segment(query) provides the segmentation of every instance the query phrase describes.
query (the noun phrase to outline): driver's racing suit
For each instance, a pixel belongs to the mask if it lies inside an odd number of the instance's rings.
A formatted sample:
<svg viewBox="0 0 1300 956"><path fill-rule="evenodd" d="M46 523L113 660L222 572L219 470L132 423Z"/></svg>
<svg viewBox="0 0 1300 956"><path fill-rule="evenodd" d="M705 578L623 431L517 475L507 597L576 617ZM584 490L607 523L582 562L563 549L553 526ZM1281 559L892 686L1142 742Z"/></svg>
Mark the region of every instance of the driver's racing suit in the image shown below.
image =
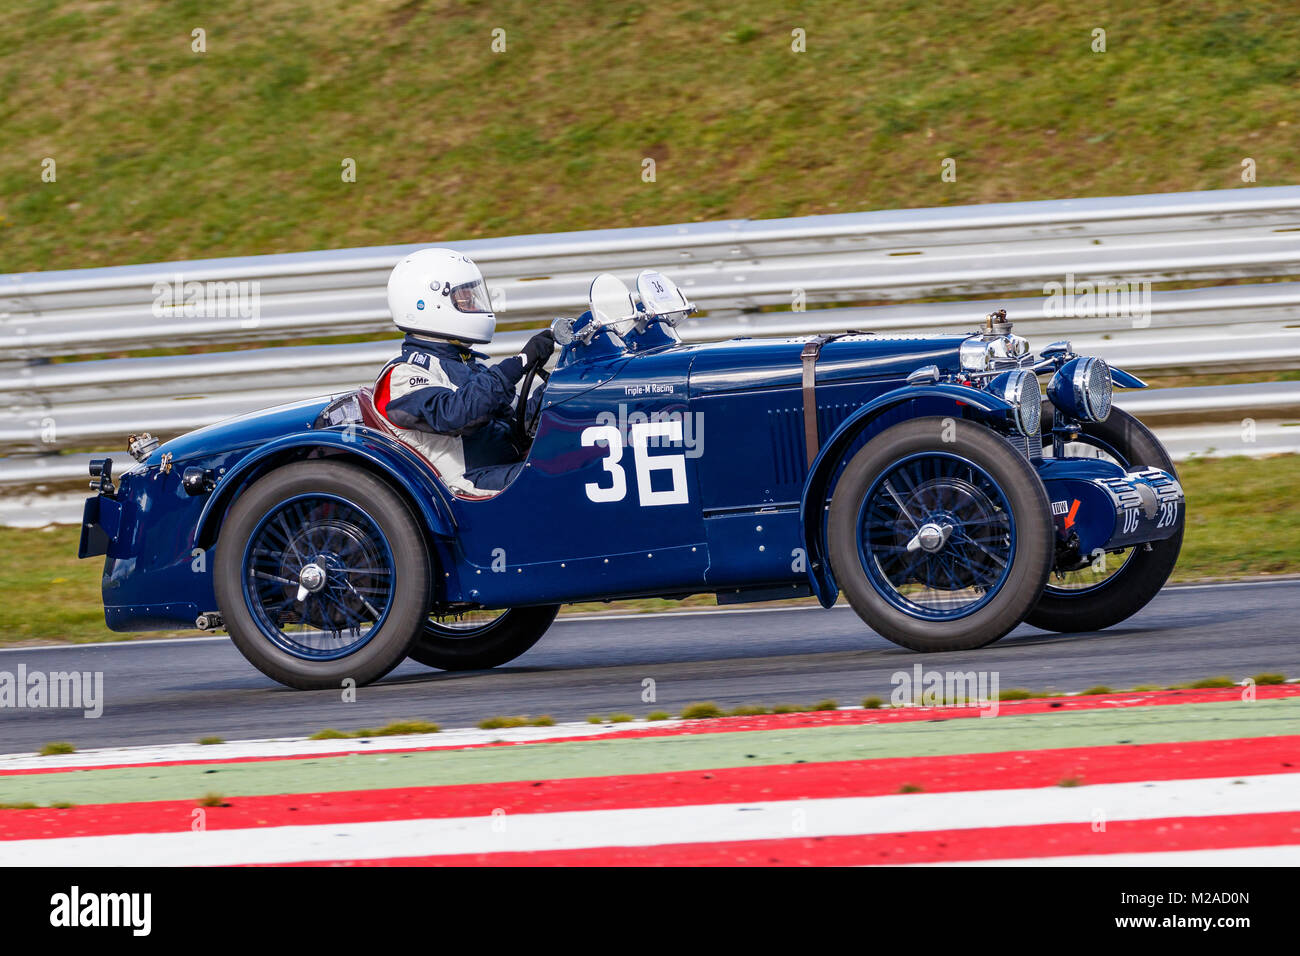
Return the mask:
<svg viewBox="0 0 1300 956"><path fill-rule="evenodd" d="M457 495L488 495L505 488L518 473L527 450L515 447L513 422L517 386L525 370L526 355L516 355L489 366L480 361L489 357L454 342L422 340L407 334L400 354L380 371L373 390L375 409L393 425L401 440L412 446L435 466L445 484ZM529 418L535 413L543 392L539 387L529 399Z"/></svg>

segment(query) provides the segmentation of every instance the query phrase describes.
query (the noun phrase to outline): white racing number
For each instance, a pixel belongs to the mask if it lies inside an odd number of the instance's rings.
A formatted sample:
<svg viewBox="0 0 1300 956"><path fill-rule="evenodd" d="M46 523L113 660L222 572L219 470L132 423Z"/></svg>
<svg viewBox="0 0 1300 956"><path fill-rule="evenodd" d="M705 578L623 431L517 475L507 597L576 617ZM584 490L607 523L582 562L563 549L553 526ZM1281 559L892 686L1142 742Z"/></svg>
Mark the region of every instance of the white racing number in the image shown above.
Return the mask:
<svg viewBox="0 0 1300 956"><path fill-rule="evenodd" d="M680 419L631 424L630 433L640 506L646 507L689 503L684 454L650 455L647 438L661 435L671 441L682 441L683 428ZM627 493L626 471L621 463L624 449L621 433L615 425L589 426L582 432L581 442L584 447L605 442L608 452L601 462L605 472L610 476L610 484L605 486L597 482L585 483L587 498L596 503L622 501ZM652 473L666 470L671 476L670 488L653 490Z"/></svg>
<svg viewBox="0 0 1300 956"><path fill-rule="evenodd" d="M622 500L626 494L626 477L624 469L620 464L623 452L623 445L620 433L616 426L590 426L582 431L581 440L583 447L595 445L602 440L607 444L608 454L602 461L604 469L611 477L611 487L603 487L596 482L587 483L585 487L588 498L595 503L609 502Z"/></svg>
<svg viewBox="0 0 1300 956"><path fill-rule="evenodd" d="M1124 510L1122 524L1122 534L1130 534L1134 532L1138 529L1140 521L1140 515L1137 508L1130 508Z"/></svg>

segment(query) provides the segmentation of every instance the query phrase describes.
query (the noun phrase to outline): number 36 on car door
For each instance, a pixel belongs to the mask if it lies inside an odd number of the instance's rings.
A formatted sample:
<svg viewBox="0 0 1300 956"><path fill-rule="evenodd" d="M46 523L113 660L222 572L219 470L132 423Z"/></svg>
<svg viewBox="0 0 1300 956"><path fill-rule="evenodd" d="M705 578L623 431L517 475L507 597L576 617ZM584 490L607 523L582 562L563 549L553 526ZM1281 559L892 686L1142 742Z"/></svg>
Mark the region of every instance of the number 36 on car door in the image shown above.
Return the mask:
<svg viewBox="0 0 1300 956"><path fill-rule="evenodd" d="M632 423L629 428L636 485L640 506L647 507L689 503L685 454L651 454L648 439L654 436L671 442L682 440L683 428L680 419ZM612 424L587 427L580 436L583 447L605 443L608 452L601 461L606 475L602 481L585 483L585 491L591 501L601 503L622 501L628 493L628 475L623 461L625 449L621 430ZM669 487L656 490L652 485L652 476L657 472L669 472Z"/></svg>

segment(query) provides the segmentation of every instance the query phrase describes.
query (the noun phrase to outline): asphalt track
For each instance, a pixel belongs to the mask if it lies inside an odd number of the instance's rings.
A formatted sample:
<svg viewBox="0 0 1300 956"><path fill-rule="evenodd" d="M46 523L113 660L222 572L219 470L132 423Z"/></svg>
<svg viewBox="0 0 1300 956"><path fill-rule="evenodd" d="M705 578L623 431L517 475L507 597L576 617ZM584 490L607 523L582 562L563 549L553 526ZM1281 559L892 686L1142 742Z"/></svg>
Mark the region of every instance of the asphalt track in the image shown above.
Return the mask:
<svg viewBox="0 0 1300 956"><path fill-rule="evenodd" d="M712 700L724 705L810 703L829 696L849 705L870 694L888 700L894 673L914 669L996 672L1001 688L1078 691L1101 683L1121 690L1142 684L1165 685L1225 674L1238 678L1273 670L1300 677L1300 580L1169 587L1138 615L1104 632L1055 636L1024 625L998 643L975 652L916 655L869 632L850 609L737 609L560 619L532 651L494 671L450 674L407 663L345 704L339 691L287 691L252 668L225 638L21 648L0 651L0 671L102 671L105 709L98 719L86 719L79 710L0 708L0 752L24 752L56 739L90 747L193 741L207 735L232 740L308 734L326 727L353 730L403 718L423 718L448 726L465 726L497 714L549 714L559 721L620 712L641 716L653 709L676 711L691 701ZM645 679L654 681L655 701L643 701Z"/></svg>

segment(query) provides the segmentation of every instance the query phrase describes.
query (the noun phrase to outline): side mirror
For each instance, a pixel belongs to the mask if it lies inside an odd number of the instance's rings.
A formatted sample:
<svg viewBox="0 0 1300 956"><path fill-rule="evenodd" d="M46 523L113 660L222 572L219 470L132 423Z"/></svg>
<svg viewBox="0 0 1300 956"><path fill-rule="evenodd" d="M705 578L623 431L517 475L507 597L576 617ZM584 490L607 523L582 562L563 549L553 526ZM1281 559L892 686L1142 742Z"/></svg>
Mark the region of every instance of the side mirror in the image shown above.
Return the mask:
<svg viewBox="0 0 1300 956"><path fill-rule="evenodd" d="M660 319L674 325L693 311L694 307L676 284L672 280L655 270L644 270L638 276L636 282L638 292L647 315Z"/></svg>
<svg viewBox="0 0 1300 956"><path fill-rule="evenodd" d="M561 317L554 320L551 324L550 328L557 344L561 346L567 345L575 338L574 325L574 319Z"/></svg>
<svg viewBox="0 0 1300 956"><path fill-rule="evenodd" d="M594 279L589 290L589 303L594 325L605 327L612 327L615 332L623 334L637 318L638 312L629 289L623 281L608 273L602 273Z"/></svg>

